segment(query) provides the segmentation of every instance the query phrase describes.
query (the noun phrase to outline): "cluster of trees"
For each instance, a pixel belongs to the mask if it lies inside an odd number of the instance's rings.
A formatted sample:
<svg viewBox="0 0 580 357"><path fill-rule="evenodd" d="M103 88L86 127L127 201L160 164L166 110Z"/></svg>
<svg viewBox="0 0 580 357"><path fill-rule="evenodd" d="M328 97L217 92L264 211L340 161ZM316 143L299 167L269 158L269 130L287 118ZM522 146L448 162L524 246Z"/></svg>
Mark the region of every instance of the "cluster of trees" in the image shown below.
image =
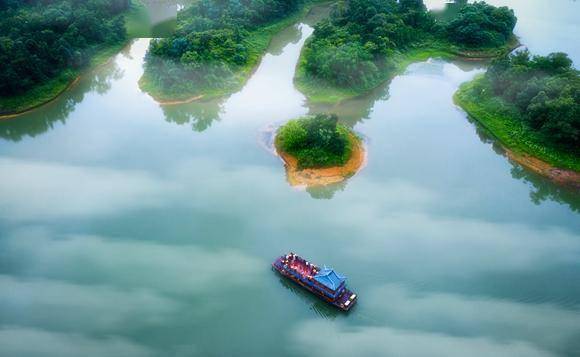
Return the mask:
<svg viewBox="0 0 580 357"><path fill-rule="evenodd" d="M228 79L235 69L248 63L251 56L252 44L249 40L250 31L273 21L283 18L296 11L304 0L200 0L178 14L178 26L174 35L168 38L151 41L147 58L147 66L152 68L148 73L155 77L154 81L166 88L175 88L185 80L200 86L218 86Z"/></svg>
<svg viewBox="0 0 580 357"><path fill-rule="evenodd" d="M512 11L504 7L498 8L482 3L464 4L457 18L450 22L437 22L434 17L426 8L422 0L341 0L333 9L330 18L317 25L312 39L307 45L304 55L305 71L312 76L323 79L336 86L342 87L365 88L372 87L392 65L390 58L397 51L401 51L428 40L451 42L463 47L501 46L508 40L515 25L516 19Z"/></svg>
<svg viewBox="0 0 580 357"><path fill-rule="evenodd" d="M507 57L494 61L485 76L494 95L501 97L504 101L511 104L516 108L523 123L546 139L571 151L577 151L580 146L580 72L574 69L571 61L565 53L553 53L547 56L531 56L528 51L521 51Z"/></svg>
<svg viewBox="0 0 580 357"><path fill-rule="evenodd" d="M446 30L450 40L459 44L470 47L496 47L501 46L509 40L513 33L517 20L512 9L505 7L495 7L482 2L477 2L473 4L463 6L459 12L458 16L448 24Z"/></svg>
<svg viewBox="0 0 580 357"><path fill-rule="evenodd" d="M307 73L341 87L365 87L373 85L387 65L387 59L394 50L403 48L421 36L419 29L427 29L433 26L434 22L426 10L422 1L410 0L403 0L399 2L395 0L349 0L339 2L332 10L330 18L322 21L316 26L315 31L304 52L305 66Z"/></svg>
<svg viewBox="0 0 580 357"><path fill-rule="evenodd" d="M19 95L34 87L60 75L64 70L71 68L76 69L88 64L94 46L106 43L115 43L124 39L126 35L123 17L119 15L129 7L130 0L0 0L0 62L2 66L0 73L0 95L5 96Z"/></svg>
<svg viewBox="0 0 580 357"><path fill-rule="evenodd" d="M338 117L333 114L319 114L315 116L290 121L281 127L276 138L276 145L285 152L297 158L299 168L328 167L333 166L344 165L349 158L351 149L349 141L349 133L348 129L338 124Z"/></svg>

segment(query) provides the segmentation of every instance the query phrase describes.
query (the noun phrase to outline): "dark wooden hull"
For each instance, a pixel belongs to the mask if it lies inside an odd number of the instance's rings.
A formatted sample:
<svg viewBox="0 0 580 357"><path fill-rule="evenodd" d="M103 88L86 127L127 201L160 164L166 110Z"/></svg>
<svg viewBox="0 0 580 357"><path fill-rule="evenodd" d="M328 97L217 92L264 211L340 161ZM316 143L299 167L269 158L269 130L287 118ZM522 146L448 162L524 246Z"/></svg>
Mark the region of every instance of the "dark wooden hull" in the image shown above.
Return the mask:
<svg viewBox="0 0 580 357"><path fill-rule="evenodd" d="M278 260L272 264L273 269L277 271L278 273L294 282L330 304L344 311L349 311L356 302L357 298L355 294L350 290L345 288L342 294L334 300L325 295L318 290L302 281L289 273L280 265ZM355 295L355 298L351 300L350 297ZM345 302L350 301L350 304Z"/></svg>

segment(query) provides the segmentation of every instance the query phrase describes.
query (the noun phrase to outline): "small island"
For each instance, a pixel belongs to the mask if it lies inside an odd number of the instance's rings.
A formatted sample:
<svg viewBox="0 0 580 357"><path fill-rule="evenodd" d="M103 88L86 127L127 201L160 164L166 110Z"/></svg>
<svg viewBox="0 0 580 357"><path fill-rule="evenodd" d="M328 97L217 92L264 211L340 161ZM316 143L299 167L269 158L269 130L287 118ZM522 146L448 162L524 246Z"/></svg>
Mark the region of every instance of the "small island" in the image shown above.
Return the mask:
<svg viewBox="0 0 580 357"><path fill-rule="evenodd" d="M339 123L336 115L319 114L315 116L306 117L289 121L278 130L275 140L276 151L285 163L289 183L293 186L324 186L341 182L357 173L362 167L365 161L365 152L361 141L352 130Z"/></svg>
<svg viewBox="0 0 580 357"><path fill-rule="evenodd" d="M494 61L486 73L472 81L461 86L455 97L455 102L491 134L498 139L506 150L508 157L535 172L548 177L557 182L580 187L580 72L574 68L571 60L563 53L553 53L547 56L531 56L528 51L520 51L507 57Z"/></svg>
<svg viewBox="0 0 580 357"><path fill-rule="evenodd" d="M201 99L207 99L229 95L240 89L251 75L265 53L273 36L281 30L295 22L320 0L223 1L199 0L177 14L177 29L173 35L166 38L151 40L145 61L145 71L139 82L140 88L161 104L168 105L185 103Z"/></svg>
<svg viewBox="0 0 580 357"><path fill-rule="evenodd" d="M513 33L517 20L512 9L505 7L495 7L482 2L468 3L460 0L458 13L448 20L437 19L435 15L427 9L422 0L387 0L383 1L363 0L349 0L336 3L329 19L321 21L315 28L314 34L307 42L303 50L298 64L295 81L297 87L312 102L332 103L365 94L403 71L409 64L432 57L447 58L464 58L476 60L490 59L507 54L519 44Z"/></svg>

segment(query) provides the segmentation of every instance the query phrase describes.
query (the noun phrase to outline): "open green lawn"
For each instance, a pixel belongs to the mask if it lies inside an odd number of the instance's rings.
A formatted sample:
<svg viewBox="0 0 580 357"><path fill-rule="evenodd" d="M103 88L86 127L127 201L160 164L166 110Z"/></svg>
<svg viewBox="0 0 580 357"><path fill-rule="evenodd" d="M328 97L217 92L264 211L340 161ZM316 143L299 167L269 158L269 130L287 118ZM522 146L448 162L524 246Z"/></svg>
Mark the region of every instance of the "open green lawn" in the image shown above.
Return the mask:
<svg viewBox="0 0 580 357"><path fill-rule="evenodd" d="M487 130L490 134L497 138L505 147L517 153L529 155L540 159L556 167L580 172L580 155L562 150L552 145L536 133L527 128L518 117L518 111L499 98L492 96L491 91L486 85L484 77L480 76L473 81L463 84L454 96L456 103Z"/></svg>

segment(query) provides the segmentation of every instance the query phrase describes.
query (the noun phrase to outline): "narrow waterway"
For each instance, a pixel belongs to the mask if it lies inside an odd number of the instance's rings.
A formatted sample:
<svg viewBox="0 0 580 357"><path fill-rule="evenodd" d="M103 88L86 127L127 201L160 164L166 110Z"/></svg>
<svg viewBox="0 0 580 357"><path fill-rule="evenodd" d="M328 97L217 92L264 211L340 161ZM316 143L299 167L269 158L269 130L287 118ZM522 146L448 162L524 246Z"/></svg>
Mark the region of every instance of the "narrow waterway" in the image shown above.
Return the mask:
<svg viewBox="0 0 580 357"><path fill-rule="evenodd" d="M243 89L226 99L162 107L137 88L148 40L136 40L107 65L87 74L75 88L47 106L16 119L0 122L0 355L105 356L299 356L315 354L321 356L574 356L580 354L580 194L557 186L509 162L495 144L453 104L452 96L459 85L485 69L473 64L435 60L414 64L402 75L370 95L334 106L310 106L292 84L296 61L306 38L311 34L314 16L277 34L267 55ZM367 139L369 161L364 170L343 184L322 189L300 190L287 185L283 164L263 146L263 130L295 116L330 110ZM342 314L279 277L269 268L275 256L292 250L319 264L331 265L349 278L349 286L359 294L359 304L348 314ZM571 27L564 19L571 17L579 24L580 2L554 1L547 19L558 34ZM523 25L517 28L523 41L542 48L543 31L533 31ZM574 54L575 46L562 40L560 49ZM526 24L531 10L522 10L520 22ZM527 1L529 8L542 8L542 1Z"/></svg>

